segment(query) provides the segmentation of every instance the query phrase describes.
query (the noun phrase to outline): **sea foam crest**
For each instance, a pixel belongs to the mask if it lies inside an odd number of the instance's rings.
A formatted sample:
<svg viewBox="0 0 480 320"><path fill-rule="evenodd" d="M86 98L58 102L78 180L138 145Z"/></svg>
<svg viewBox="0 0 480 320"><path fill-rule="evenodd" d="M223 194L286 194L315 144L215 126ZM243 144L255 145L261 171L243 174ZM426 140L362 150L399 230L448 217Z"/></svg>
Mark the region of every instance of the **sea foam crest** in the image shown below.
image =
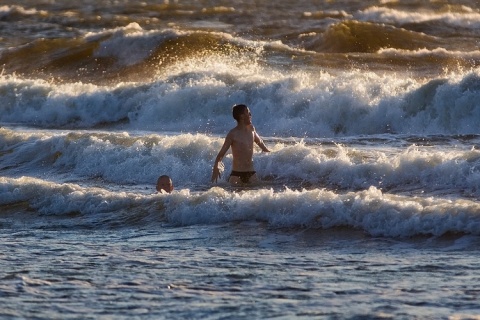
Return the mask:
<svg viewBox="0 0 480 320"><path fill-rule="evenodd" d="M47 13L46 11L42 10L38 10L34 8L26 9L24 7L16 5L2 5L4 6L0 6L0 19L7 20L10 16L21 15L19 16L26 15L32 15L37 14L46 15Z"/></svg>
<svg viewBox="0 0 480 320"><path fill-rule="evenodd" d="M340 194L322 189L296 191L287 189L281 193L266 189L247 191L236 193L225 192L220 188L212 188L209 192L186 199L180 195L173 195L167 206L167 218L171 223L184 224L215 223L256 220L268 222L271 226L279 228L318 228L325 229L343 227L361 229L372 235L400 237L419 235L440 235L451 232L478 234L480 219L476 212L480 208L476 202L461 200L454 201L437 198L425 198L407 197L384 194L374 186L364 191Z"/></svg>
<svg viewBox="0 0 480 320"><path fill-rule="evenodd" d="M94 54L97 57L115 57L118 63L122 65L129 66L143 62L149 57L153 58L158 55L157 60L160 61L166 55L182 57L187 52L192 52L198 54L207 49L210 59L215 59L214 47L229 44L235 45L239 47L249 47L242 53L246 54L250 51L254 51L257 55L262 51L264 47L275 47L283 49L291 49L287 46L282 44L281 41L255 41L233 36L230 34L222 32L208 32L199 30L193 31L185 31L174 29L144 30L138 23L134 22L122 27L94 32L89 32L85 34L86 41L99 41L99 45ZM163 46L168 42L167 48ZM205 59L202 54L201 58Z"/></svg>
<svg viewBox="0 0 480 320"><path fill-rule="evenodd" d="M212 224L241 221L264 221L274 228L314 228L325 229L343 227L359 229L375 236L406 237L420 235L431 235L440 236L447 233L461 233L478 235L480 227L479 205L475 202L466 200L446 200L439 198L427 198L407 197L385 194L373 187L363 191L338 194L322 189L298 191L288 190L276 192L270 189L248 190L233 193L217 187L201 193L193 193L188 190L175 191L171 194L145 195L134 193L113 193L97 188L82 188L78 185L68 184L59 185L49 182L25 177L16 179L1 177L0 182L0 190L4 196L0 202L2 206L27 200L31 208L45 215L61 216L67 214L72 215L67 222L71 225L85 225L86 221L93 225L107 227L123 225L126 219L149 225L154 223L154 215L157 221L163 219L172 224L181 225ZM50 227L66 223L62 220L50 219ZM140 219L135 219L135 214L139 215Z"/></svg>
<svg viewBox="0 0 480 320"><path fill-rule="evenodd" d="M157 131L225 134L234 124L231 114L231 106L237 103L245 103L250 106L253 116L253 121L262 135L276 137L322 137L338 135L378 134L389 133L424 134L468 134L477 133L479 129L480 107L477 102L480 97L480 69L436 79L424 83L414 78L397 75L379 75L375 73L353 70L336 75L327 73L315 74L293 71L281 72L255 65L251 67L212 61L212 69L205 70L205 65L198 67L193 64L186 65L183 73L149 83L123 83L113 86L99 86L79 83L65 84L54 84L38 80L25 80L5 76L0 78L0 89L5 93L0 96L0 121L4 123L17 123L54 128L61 127L89 128L100 125L121 125L125 128Z"/></svg>
<svg viewBox="0 0 480 320"><path fill-rule="evenodd" d="M377 53L388 56L396 57L400 56L407 57L428 57L430 56L438 58L447 58L456 59L460 58L465 59L480 60L480 50L475 50L466 52L464 51L456 51L448 50L444 48L438 48L431 50L425 48L414 50L407 50L391 48L384 48L377 51Z"/></svg>
<svg viewBox="0 0 480 320"><path fill-rule="evenodd" d="M124 27L119 27L98 32L90 32L85 35L86 40L90 41L98 39L108 35L108 39L101 41L99 47L94 53L96 57L116 57L119 63L126 66L133 65L143 61L150 56L159 44L168 39L172 39L177 36L177 32L169 31L145 31L139 24L134 22Z"/></svg>
<svg viewBox="0 0 480 320"><path fill-rule="evenodd" d="M16 176L20 173L40 178L47 174L58 176L67 181L82 181L87 184L94 183L98 179L117 188L121 186L144 185L149 192L154 192L154 185L159 175L166 174L173 176L175 187L202 190L209 187L212 163L223 142L223 138L197 134L162 135L158 134L132 135L125 132L102 132L70 133L64 132L22 133L0 128L0 146L3 153L0 169ZM449 194L452 198L460 192L465 196L478 196L480 180L480 152L473 148L458 147L435 150L429 147L413 146L393 152L390 148L381 146L366 148L338 145L306 144L301 142L267 141L271 153L262 153L258 150L254 155L255 166L260 177L265 180L264 187L279 189L286 187L294 189L323 187L333 190L362 190L373 186L389 192L412 193L434 192L438 194ZM226 179L233 163L229 152L224 159L226 172L219 183L223 186L228 186Z"/></svg>
<svg viewBox="0 0 480 320"><path fill-rule="evenodd" d="M464 8L464 12L413 12L374 6L362 11L360 11L354 14L354 18L365 21L372 21L381 23L398 24L418 23L434 21L442 21L443 24L452 26L453 27L460 27L470 29L478 29L480 25L480 13L473 10L467 7Z"/></svg>

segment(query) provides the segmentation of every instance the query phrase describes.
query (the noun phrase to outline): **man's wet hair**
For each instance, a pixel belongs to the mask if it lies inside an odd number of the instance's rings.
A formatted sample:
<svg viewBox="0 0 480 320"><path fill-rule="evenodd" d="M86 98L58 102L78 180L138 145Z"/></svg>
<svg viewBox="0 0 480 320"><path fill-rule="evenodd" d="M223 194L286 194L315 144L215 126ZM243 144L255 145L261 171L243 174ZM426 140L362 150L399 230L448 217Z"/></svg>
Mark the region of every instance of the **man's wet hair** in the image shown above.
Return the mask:
<svg viewBox="0 0 480 320"><path fill-rule="evenodd" d="M232 107L232 110L233 118L238 122L240 118L240 115L244 113L245 109L247 109L247 106L243 104L237 104Z"/></svg>

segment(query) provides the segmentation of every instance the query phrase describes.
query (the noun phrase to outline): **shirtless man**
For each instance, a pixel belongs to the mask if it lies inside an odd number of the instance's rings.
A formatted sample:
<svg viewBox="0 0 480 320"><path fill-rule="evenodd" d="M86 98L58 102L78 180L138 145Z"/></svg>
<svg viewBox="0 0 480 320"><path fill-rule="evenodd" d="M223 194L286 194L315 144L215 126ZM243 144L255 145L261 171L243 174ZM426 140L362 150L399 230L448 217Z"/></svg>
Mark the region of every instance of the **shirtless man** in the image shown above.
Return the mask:
<svg viewBox="0 0 480 320"><path fill-rule="evenodd" d="M246 105L241 104L233 106L233 117L237 122L237 126L228 133L225 139L224 143L215 160L211 180L215 183L220 176L220 166L223 168L222 160L229 148L232 148L233 161L232 170L228 181L233 185L248 183L259 181L253 166L253 162L254 142L261 148L263 152L270 152L262 140L256 132L251 121L251 113Z"/></svg>

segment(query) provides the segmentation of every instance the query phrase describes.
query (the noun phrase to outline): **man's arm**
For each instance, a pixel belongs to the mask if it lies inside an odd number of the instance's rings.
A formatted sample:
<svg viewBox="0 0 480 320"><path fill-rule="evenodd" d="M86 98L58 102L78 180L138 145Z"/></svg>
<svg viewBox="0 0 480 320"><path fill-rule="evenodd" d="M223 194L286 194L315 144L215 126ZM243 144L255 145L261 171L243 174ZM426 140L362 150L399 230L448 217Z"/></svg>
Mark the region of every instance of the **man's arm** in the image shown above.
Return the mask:
<svg viewBox="0 0 480 320"><path fill-rule="evenodd" d="M256 144L260 147L263 152L270 152L270 151L266 146L263 141L257 133L258 132L254 131L254 140Z"/></svg>
<svg viewBox="0 0 480 320"><path fill-rule="evenodd" d="M217 180L221 175L220 168L220 166L223 172L223 163L221 162L226 153L230 147L232 143L233 139L232 141L231 133L228 133L226 137L224 143L217 156L215 160L215 161L212 172L211 182L217 182Z"/></svg>

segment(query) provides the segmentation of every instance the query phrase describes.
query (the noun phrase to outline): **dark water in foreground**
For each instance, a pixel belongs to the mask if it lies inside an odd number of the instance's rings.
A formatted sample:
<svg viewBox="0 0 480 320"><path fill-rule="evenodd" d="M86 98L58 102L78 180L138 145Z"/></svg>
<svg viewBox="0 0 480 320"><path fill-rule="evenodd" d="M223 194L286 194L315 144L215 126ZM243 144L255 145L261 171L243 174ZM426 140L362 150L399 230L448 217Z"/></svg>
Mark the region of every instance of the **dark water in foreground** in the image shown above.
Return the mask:
<svg viewBox="0 0 480 320"><path fill-rule="evenodd" d="M209 319L228 318L364 318L445 319L450 318L471 319L480 312L478 305L478 281L480 274L477 267L479 240L470 236L435 239L398 240L366 237L360 232L341 230L312 231L268 230L263 224L250 222L224 225L169 228L158 230L131 230L74 232L70 231L21 231L11 234L2 233L6 240L2 245L2 318L159 318L166 319L205 318Z"/></svg>

